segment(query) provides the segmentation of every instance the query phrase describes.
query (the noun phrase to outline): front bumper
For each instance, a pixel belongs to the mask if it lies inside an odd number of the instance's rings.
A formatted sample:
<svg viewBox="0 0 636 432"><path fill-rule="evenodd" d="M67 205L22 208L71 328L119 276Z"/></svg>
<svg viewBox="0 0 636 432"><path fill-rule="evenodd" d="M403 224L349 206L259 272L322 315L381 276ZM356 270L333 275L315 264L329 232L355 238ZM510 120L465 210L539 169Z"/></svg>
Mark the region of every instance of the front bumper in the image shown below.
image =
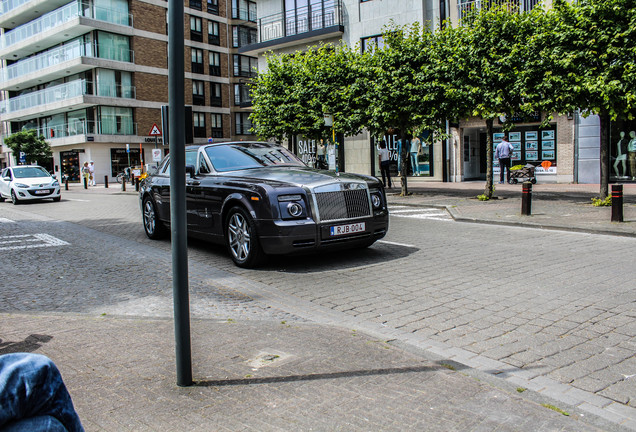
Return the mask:
<svg viewBox="0 0 636 432"><path fill-rule="evenodd" d="M299 221L261 220L257 221L261 246L266 254L278 255L323 250L332 250L356 247L367 245L384 237L388 231L389 221L388 212L384 211L372 217L318 224L310 219ZM331 227L362 222L366 225L364 231L350 234L335 236L331 235Z"/></svg>
<svg viewBox="0 0 636 432"><path fill-rule="evenodd" d="M60 186L48 186L46 187L36 187L22 188L14 187L13 189L16 195L19 200L34 200L61 197Z"/></svg>

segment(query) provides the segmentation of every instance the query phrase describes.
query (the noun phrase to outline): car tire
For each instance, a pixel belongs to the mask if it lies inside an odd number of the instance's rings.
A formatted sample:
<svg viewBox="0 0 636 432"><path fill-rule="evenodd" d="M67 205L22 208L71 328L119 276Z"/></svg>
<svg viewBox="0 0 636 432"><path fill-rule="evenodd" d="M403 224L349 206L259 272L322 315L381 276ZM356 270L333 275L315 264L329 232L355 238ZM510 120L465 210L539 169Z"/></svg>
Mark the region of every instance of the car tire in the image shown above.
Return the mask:
<svg viewBox="0 0 636 432"><path fill-rule="evenodd" d="M150 198L146 197L143 201L142 214L144 229L147 236L151 239L156 240L164 238L166 236L167 230L163 224L158 218L155 205Z"/></svg>
<svg viewBox="0 0 636 432"><path fill-rule="evenodd" d="M61 198L62 197L56 197L52 198L54 202L60 202Z"/></svg>
<svg viewBox="0 0 636 432"><path fill-rule="evenodd" d="M238 267L247 268L254 268L264 260L265 255L261 247L256 226L254 220L244 208L236 206L232 208L226 216L224 228L226 245L233 261Z"/></svg>
<svg viewBox="0 0 636 432"><path fill-rule="evenodd" d="M0 196L0 202L4 202L5 200L5 199L1 194Z"/></svg>
<svg viewBox="0 0 636 432"><path fill-rule="evenodd" d="M20 204L20 200L17 197L14 190L11 190L11 199L13 204L16 205Z"/></svg>

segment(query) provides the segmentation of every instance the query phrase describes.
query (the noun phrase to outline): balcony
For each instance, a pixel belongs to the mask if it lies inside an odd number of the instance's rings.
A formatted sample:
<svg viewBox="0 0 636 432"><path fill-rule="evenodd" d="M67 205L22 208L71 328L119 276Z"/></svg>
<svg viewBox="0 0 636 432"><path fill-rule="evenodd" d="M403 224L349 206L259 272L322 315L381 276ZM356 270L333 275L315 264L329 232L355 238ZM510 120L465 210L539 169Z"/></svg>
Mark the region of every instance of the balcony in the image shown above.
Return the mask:
<svg viewBox="0 0 636 432"><path fill-rule="evenodd" d="M458 10L458 15L460 19L465 19L472 10L488 9L496 5L506 4L510 7L514 8L517 12L529 11L539 3L539 0L515 0L511 1L505 0L459 0L457 4Z"/></svg>
<svg viewBox="0 0 636 432"><path fill-rule="evenodd" d="M76 80L70 82L11 98L0 102L0 121L15 121L55 114L67 111L70 109L75 110L96 105L113 104L112 100L106 103L101 97L108 98L135 99L135 86L125 86L117 85L113 86L103 85L97 85L97 95L92 94L93 83L83 80Z"/></svg>
<svg viewBox="0 0 636 432"><path fill-rule="evenodd" d="M98 22L125 27L126 29L118 28L118 32L124 34L132 34L132 15L114 10L96 7L87 7L78 2L73 2L9 31L0 37L0 58L10 59L14 60L28 56L45 49L79 36L95 28Z"/></svg>
<svg viewBox="0 0 636 432"><path fill-rule="evenodd" d="M297 45L342 35L344 31L343 9L341 0L331 0L319 5L312 5L291 11L283 12L260 19L258 23L258 42L239 49L239 53L255 56L268 50Z"/></svg>
<svg viewBox="0 0 636 432"><path fill-rule="evenodd" d="M93 68L100 63L85 59L99 59L121 61L134 63L134 52L130 50L123 51L118 49L116 51L110 46L84 44L80 40L76 40L71 43L43 52L36 56L30 57L0 69L0 90L17 90L31 87L46 82L52 81Z"/></svg>
<svg viewBox="0 0 636 432"><path fill-rule="evenodd" d="M137 135L137 123L118 122L117 119L107 119L107 121L99 121L77 120L70 123L42 126L34 129L39 136L43 136L52 145L64 145L67 143L78 143L87 141L86 135L104 135L108 136L117 135ZM9 135L2 136L3 141Z"/></svg>
<svg viewBox="0 0 636 432"><path fill-rule="evenodd" d="M2 0L0 8L0 27L7 29L19 26L33 19L35 12L35 16L47 13L69 3L69 0Z"/></svg>

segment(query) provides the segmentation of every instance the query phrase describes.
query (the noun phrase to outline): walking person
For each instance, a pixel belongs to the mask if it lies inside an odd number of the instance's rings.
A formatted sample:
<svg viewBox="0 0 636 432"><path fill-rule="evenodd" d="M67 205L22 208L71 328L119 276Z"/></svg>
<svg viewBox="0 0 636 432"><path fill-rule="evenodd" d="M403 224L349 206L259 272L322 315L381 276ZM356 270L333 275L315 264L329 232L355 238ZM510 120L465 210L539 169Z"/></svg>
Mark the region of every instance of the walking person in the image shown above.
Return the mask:
<svg viewBox="0 0 636 432"><path fill-rule="evenodd" d="M322 169L327 169L326 154L326 147L325 147L323 139L321 139L320 142L317 147L316 154L317 168Z"/></svg>
<svg viewBox="0 0 636 432"><path fill-rule="evenodd" d="M507 174L506 181L510 181L510 175L511 157L512 151L514 147L511 143L507 141L508 137L506 132L501 142L497 145L495 154L498 159L499 163L500 171L500 179L499 184L504 184L504 168Z"/></svg>
<svg viewBox="0 0 636 432"><path fill-rule="evenodd" d="M96 186L95 177L95 169L94 162L91 160L89 164L89 186Z"/></svg>
<svg viewBox="0 0 636 432"><path fill-rule="evenodd" d="M386 147L386 144L383 140L380 144L380 148L378 151L378 157L382 179L383 184L385 188L391 188L392 186L391 178L390 173L390 156L388 151Z"/></svg>
<svg viewBox="0 0 636 432"><path fill-rule="evenodd" d="M83 165L82 170L82 174L84 182L85 187L89 186L90 182L90 170L88 162L85 162Z"/></svg>

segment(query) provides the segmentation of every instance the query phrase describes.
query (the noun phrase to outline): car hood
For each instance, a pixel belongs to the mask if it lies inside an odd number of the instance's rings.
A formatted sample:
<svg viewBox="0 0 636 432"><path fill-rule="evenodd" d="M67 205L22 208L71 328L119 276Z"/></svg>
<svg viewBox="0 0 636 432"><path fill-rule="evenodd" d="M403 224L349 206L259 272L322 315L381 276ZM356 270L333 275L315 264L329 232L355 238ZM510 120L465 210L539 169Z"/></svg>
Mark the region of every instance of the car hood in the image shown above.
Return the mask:
<svg viewBox="0 0 636 432"><path fill-rule="evenodd" d="M298 186L307 186L309 187L333 183L354 181L355 182L365 182L370 186L379 186L380 182L375 177L357 174L347 173L336 173L332 171L309 168L297 167L265 167L233 172L230 176L248 179L259 180L263 182L277 185L284 184Z"/></svg>
<svg viewBox="0 0 636 432"><path fill-rule="evenodd" d="M49 185L55 180L50 177L27 177L25 178L14 178L12 183L20 183L25 184L31 186Z"/></svg>

